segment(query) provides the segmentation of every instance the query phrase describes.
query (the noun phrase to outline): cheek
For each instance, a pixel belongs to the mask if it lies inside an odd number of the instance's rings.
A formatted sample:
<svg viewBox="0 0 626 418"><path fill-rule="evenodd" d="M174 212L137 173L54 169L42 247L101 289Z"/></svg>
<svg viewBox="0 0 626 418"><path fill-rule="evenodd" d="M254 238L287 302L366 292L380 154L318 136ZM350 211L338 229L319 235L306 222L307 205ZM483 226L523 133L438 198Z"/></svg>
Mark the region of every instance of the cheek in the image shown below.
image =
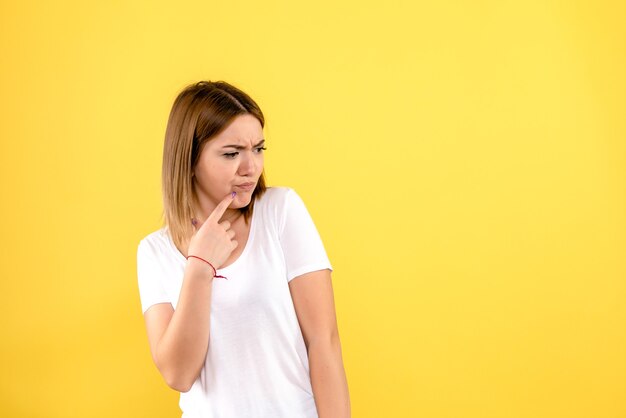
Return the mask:
<svg viewBox="0 0 626 418"><path fill-rule="evenodd" d="M257 164L259 168L259 170L263 170L262 169L264 165L264 154L260 154L257 158Z"/></svg>
<svg viewBox="0 0 626 418"><path fill-rule="evenodd" d="M206 186L211 187L211 186L221 182L225 177L228 170L227 164L220 163L219 161L204 161L203 163L198 165L195 170L195 174L198 180L202 181Z"/></svg>
<svg viewBox="0 0 626 418"><path fill-rule="evenodd" d="M237 164L233 161L228 160L224 159L223 161L218 160L211 163L207 168L207 172L209 177L213 180L219 182L229 181L233 177L236 172L237 168Z"/></svg>

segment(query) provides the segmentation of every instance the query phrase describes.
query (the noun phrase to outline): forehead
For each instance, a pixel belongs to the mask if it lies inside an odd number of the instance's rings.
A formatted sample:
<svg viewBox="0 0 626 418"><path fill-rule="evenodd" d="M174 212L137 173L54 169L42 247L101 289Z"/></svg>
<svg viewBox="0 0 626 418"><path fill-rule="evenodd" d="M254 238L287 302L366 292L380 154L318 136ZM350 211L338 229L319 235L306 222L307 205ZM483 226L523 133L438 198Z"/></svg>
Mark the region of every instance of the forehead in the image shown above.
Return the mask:
<svg viewBox="0 0 626 418"><path fill-rule="evenodd" d="M209 141L214 146L221 146L234 144L243 145L256 145L263 137L263 129L258 119L252 115L248 114L236 116L233 120L227 127L210 141Z"/></svg>

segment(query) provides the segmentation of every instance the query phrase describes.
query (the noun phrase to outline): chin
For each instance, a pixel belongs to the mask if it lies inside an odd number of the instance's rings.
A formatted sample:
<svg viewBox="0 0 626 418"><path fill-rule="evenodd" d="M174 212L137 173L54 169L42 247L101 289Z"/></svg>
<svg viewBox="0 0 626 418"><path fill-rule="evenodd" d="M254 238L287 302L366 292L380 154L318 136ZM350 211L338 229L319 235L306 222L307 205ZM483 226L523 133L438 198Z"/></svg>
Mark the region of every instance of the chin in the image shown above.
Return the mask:
<svg viewBox="0 0 626 418"><path fill-rule="evenodd" d="M231 205L232 208L234 208L238 209L243 208L249 205L251 201L252 194L247 195L241 195L237 194L234 199Z"/></svg>

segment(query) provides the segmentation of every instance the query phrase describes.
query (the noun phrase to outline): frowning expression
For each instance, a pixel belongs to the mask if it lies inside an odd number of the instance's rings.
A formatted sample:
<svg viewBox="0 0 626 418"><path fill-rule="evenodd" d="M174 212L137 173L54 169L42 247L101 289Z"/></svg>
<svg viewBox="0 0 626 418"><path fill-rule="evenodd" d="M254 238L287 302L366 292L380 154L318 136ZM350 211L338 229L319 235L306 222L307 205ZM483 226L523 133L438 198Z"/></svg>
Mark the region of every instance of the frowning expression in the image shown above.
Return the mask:
<svg viewBox="0 0 626 418"><path fill-rule="evenodd" d="M237 192L236 197L230 207L234 209L244 207L250 203L252 194L263 171L264 159L263 151L265 142L261 124L257 118L250 114L244 114L238 116L222 131L203 145L197 164L194 170L194 188L200 204L202 208L213 208L230 193Z"/></svg>

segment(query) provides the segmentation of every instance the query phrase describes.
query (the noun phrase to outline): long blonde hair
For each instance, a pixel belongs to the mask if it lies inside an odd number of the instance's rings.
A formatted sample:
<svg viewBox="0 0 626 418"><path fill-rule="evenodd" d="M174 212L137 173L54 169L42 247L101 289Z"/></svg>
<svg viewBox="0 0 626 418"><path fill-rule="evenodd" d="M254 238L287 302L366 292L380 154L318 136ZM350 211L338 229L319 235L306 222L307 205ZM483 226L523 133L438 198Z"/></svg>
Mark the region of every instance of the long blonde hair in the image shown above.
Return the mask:
<svg viewBox="0 0 626 418"><path fill-rule="evenodd" d="M164 141L162 171L163 221L174 244L186 256L189 241L194 231L191 220L198 205L194 189L192 174L197 163L203 145L217 135L238 115L251 114L258 119L262 127L266 124L262 111L253 99L241 90L223 81L201 81L185 87L175 100L169 116ZM239 209L247 224L252 215L255 200L266 191L264 173L262 173L253 192L251 201L248 206Z"/></svg>

